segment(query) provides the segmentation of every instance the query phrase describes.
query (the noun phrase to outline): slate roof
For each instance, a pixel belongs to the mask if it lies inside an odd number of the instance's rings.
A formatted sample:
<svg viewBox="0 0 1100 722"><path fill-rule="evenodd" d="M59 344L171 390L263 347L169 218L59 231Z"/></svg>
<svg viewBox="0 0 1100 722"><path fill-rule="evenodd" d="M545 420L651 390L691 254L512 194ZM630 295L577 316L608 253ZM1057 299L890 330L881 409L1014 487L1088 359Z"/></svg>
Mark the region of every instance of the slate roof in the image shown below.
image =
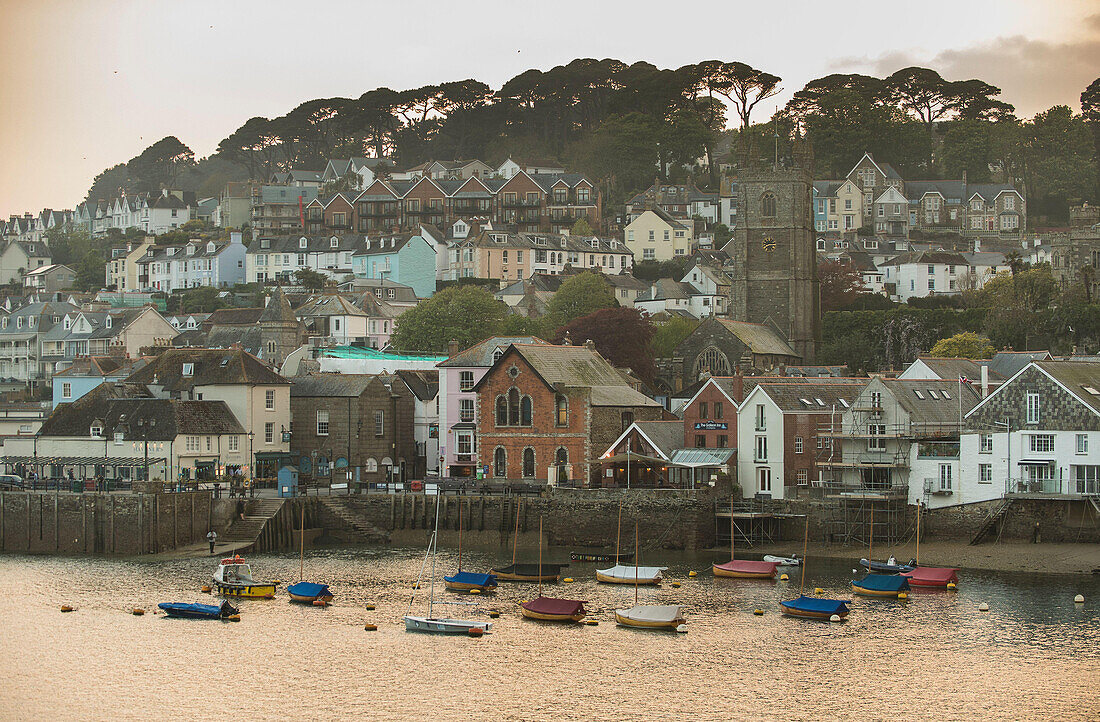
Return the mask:
<svg viewBox="0 0 1100 722"><path fill-rule="evenodd" d="M842 412L846 407L841 403L841 399L849 404L867 384L868 379L832 378L801 378L755 377L756 385L772 399L782 411L794 413L827 413L836 410Z"/></svg>
<svg viewBox="0 0 1100 722"><path fill-rule="evenodd" d="M1079 361L1036 361L1036 366L1065 386L1095 412L1100 414L1100 363L1094 363ZM1094 393L1088 389L1093 389L1099 393Z"/></svg>
<svg viewBox="0 0 1100 722"><path fill-rule="evenodd" d="M403 380L413 394L421 401L427 401L435 398L438 394L438 370L399 370L395 373Z"/></svg>
<svg viewBox="0 0 1100 722"><path fill-rule="evenodd" d="M130 383L151 384L159 385L169 390L182 390L205 385L228 385L247 384L284 385L290 383L287 379L271 370L250 353L240 349L171 349L165 351L126 380ZM194 363L192 376L183 376L183 363Z"/></svg>
<svg viewBox="0 0 1100 722"><path fill-rule="evenodd" d="M903 253L885 262L881 265L898 266L909 264L932 264L968 266L967 260L961 253L938 250L936 251L924 251Z"/></svg>
<svg viewBox="0 0 1100 722"><path fill-rule="evenodd" d="M638 296L637 301L655 301L673 299L687 299L699 292L689 283L677 281L671 278L662 278L657 280Z"/></svg>
<svg viewBox="0 0 1100 722"><path fill-rule="evenodd" d="M343 296L338 294L322 294L311 297L293 313L298 317L339 316L365 316L369 315Z"/></svg>
<svg viewBox="0 0 1100 722"><path fill-rule="evenodd" d="M493 354L497 348L505 349L514 344L550 344L538 337L530 336L498 337L490 338L480 342L437 364L437 367L489 367L493 365Z"/></svg>
<svg viewBox="0 0 1100 722"><path fill-rule="evenodd" d="M226 308L214 311L206 318L203 325L211 327L224 326L250 326L256 324L265 310L264 308Z"/></svg>
<svg viewBox="0 0 1100 722"><path fill-rule="evenodd" d="M243 429L224 401L187 401L151 398L141 390L122 384L102 384L73 403L61 403L43 423L38 435L48 437L88 437L93 421L103 421L104 437L111 438L117 429L122 430L125 439L146 438L144 429L149 428L148 440L172 440L182 434L208 435L243 434Z"/></svg>
<svg viewBox="0 0 1100 722"><path fill-rule="evenodd" d="M1051 353L1044 351L998 351L989 362L990 371L998 374L1007 380L1033 361L1051 360Z"/></svg>
<svg viewBox="0 0 1100 722"><path fill-rule="evenodd" d="M633 425L646 436L666 459L670 459L675 450L684 446L684 422L680 420L670 421L636 421Z"/></svg>
<svg viewBox="0 0 1100 722"><path fill-rule="evenodd" d="M921 361L941 379L955 381L961 376L965 376L969 381L974 382L981 379L981 366L988 366L990 362L980 362L967 358L950 358L923 356L917 357ZM988 376L992 380L1003 378L991 369Z"/></svg>
<svg viewBox="0 0 1100 722"><path fill-rule="evenodd" d="M277 286L269 299L265 308L259 317L258 323L262 324L266 322L271 323L278 322L293 323L297 323L297 318L280 286Z"/></svg>
<svg viewBox="0 0 1100 722"><path fill-rule="evenodd" d="M368 238L364 240L363 244L353 253L353 257L394 253L399 252L411 239L420 234L408 232L400 234L383 236L379 238Z"/></svg>
<svg viewBox="0 0 1100 722"><path fill-rule="evenodd" d="M791 346L772 329L765 325L717 318L715 320L736 336L755 354L798 356Z"/></svg>
<svg viewBox="0 0 1100 722"><path fill-rule="evenodd" d="M143 366L147 361L143 358L133 359L125 357L113 356L94 356L90 357L77 357L70 367L54 373L54 377L62 376L67 377L86 377L127 376Z"/></svg>
<svg viewBox="0 0 1100 722"><path fill-rule="evenodd" d="M358 398L379 376L375 374L316 373L303 376L297 376L291 379L291 397L345 397Z"/></svg>
<svg viewBox="0 0 1100 722"><path fill-rule="evenodd" d="M512 348L524 358L546 384L552 387L559 385L566 388L590 388L590 403L595 406L661 406L657 402L637 391L627 384L624 376L596 351L583 346L559 346L547 344L513 344Z"/></svg>
<svg viewBox="0 0 1100 722"><path fill-rule="evenodd" d="M963 416L981 400L979 393L971 386L966 384L960 385L957 380L909 380L885 379L881 382L894 396L898 403L908 414L911 422L926 424L938 424L943 425L958 424L960 420L960 399ZM928 391L935 391L938 398L934 398ZM920 391L923 398L917 396L916 391Z"/></svg>
<svg viewBox="0 0 1100 722"><path fill-rule="evenodd" d="M323 253L353 251L358 250L363 242L363 236L356 234L327 234L321 235L296 234L292 235L262 235L252 241L247 250L248 254L285 253L289 254L306 253ZM308 245L304 249L300 247L300 240L305 237ZM336 248L331 247L331 240L334 236L338 239Z"/></svg>

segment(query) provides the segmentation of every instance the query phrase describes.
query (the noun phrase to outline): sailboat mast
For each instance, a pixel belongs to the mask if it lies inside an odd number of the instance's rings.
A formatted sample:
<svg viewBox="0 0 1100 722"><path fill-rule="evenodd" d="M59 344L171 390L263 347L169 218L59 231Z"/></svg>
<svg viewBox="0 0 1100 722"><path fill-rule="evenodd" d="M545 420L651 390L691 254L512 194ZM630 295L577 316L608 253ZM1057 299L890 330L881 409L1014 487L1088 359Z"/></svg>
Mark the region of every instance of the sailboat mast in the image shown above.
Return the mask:
<svg viewBox="0 0 1100 722"><path fill-rule="evenodd" d="M922 502L918 498L917 507L916 534L916 555L915 560L919 566L919 555L920 533L920 525Z"/></svg>
<svg viewBox="0 0 1100 722"><path fill-rule="evenodd" d="M808 545L808 513L806 516L804 536L804 546L802 558L802 565L801 563L802 570L800 582L800 596L802 596L804 587L805 573L807 562L807 557L806 557Z"/></svg>
<svg viewBox="0 0 1100 722"><path fill-rule="evenodd" d="M434 585L437 547L437 541L439 525L439 518L441 490L437 487L436 491L437 499L435 517L434 530L430 544L430 548L432 556L432 563L429 602L428 618L432 619L432 610L434 602Z"/></svg>
<svg viewBox="0 0 1100 722"><path fill-rule="evenodd" d="M735 542L734 527L734 497L731 493L730 520L731 548L731 561L735 560L735 550L734 546Z"/></svg>
<svg viewBox="0 0 1100 722"><path fill-rule="evenodd" d="M459 500L458 526L459 526L458 555L458 571L461 572L462 550L462 508L463 506L461 496Z"/></svg>
<svg viewBox="0 0 1100 722"><path fill-rule="evenodd" d="M302 503L302 507L300 531L300 573L299 582L303 581L304 577L304 531L305 509L305 501L303 498Z"/></svg>
<svg viewBox="0 0 1100 722"><path fill-rule="evenodd" d="M539 531L539 563L538 567L539 585L538 590L540 598L542 595L542 543L543 521L542 517L540 514Z"/></svg>
<svg viewBox="0 0 1100 722"><path fill-rule="evenodd" d="M621 532L621 523L622 501L620 500L618 512L618 519L616 539L616 548L615 565L619 564Z"/></svg>
<svg viewBox="0 0 1100 722"><path fill-rule="evenodd" d="M872 552L874 521L874 504L872 500L870 508L870 519L868 561L868 572L872 571L870 565L873 560Z"/></svg>
<svg viewBox="0 0 1100 722"><path fill-rule="evenodd" d="M640 552L638 540L639 539L638 532L638 523L636 519L635 528L635 606L638 606L638 588L639 584L638 579L638 568Z"/></svg>

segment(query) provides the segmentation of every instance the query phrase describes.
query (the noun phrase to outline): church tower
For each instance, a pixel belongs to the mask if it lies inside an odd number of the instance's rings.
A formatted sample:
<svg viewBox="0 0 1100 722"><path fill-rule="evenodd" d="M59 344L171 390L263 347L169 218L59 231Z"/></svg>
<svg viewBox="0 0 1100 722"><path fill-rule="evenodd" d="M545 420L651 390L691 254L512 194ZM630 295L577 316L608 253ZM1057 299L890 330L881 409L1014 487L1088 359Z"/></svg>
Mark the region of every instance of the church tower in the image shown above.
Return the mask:
<svg viewBox="0 0 1100 722"><path fill-rule="evenodd" d="M303 343L304 335L301 323L294 314L281 286L277 286L271 296L265 309L258 320L261 346L259 357L276 368L281 366L287 355L297 349Z"/></svg>
<svg viewBox="0 0 1100 722"><path fill-rule="evenodd" d="M741 169L738 175L738 214L733 236L723 249L730 257L732 266L728 271L732 281L728 316L733 320L763 323L769 319L782 331L805 364L814 364L821 333L819 295L812 199L813 162L812 151L804 142L796 141L792 162L778 167L757 165Z"/></svg>

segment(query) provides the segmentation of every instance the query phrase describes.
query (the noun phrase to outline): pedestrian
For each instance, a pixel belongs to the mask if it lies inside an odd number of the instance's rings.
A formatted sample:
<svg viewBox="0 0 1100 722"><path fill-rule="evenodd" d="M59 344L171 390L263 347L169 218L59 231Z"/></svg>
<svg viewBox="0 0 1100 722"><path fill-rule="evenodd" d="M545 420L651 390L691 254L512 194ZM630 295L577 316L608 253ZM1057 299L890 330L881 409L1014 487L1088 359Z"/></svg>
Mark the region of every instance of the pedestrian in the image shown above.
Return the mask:
<svg viewBox="0 0 1100 722"><path fill-rule="evenodd" d="M1032 540L1032 544L1036 544L1040 543L1041 538L1040 531L1040 522L1036 521L1035 523Z"/></svg>
<svg viewBox="0 0 1100 722"><path fill-rule="evenodd" d="M210 554L213 555L214 554L215 544L218 534L212 528L206 536L210 549Z"/></svg>
<svg viewBox="0 0 1100 722"><path fill-rule="evenodd" d="M239 520L243 521L245 516L245 504L243 498L239 498L236 505L236 514Z"/></svg>

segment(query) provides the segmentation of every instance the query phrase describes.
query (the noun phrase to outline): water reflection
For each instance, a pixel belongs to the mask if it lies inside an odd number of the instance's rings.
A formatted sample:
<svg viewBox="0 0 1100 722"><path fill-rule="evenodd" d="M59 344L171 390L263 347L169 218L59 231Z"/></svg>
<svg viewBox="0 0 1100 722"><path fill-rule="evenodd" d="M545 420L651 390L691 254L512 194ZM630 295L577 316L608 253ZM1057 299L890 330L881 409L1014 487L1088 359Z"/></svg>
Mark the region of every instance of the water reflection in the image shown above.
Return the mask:
<svg viewBox="0 0 1100 722"><path fill-rule="evenodd" d="M610 620L613 608L634 604L633 587L595 583L595 564L573 563L566 572L578 581L553 587L554 595L586 600L600 626L548 625L521 619L516 604L535 595L536 585L503 583L497 593L480 598L478 608L454 607L463 617L501 610L492 634L480 640L407 634L400 623L410 604L421 610L428 591L411 589L421 565L422 549L340 549L307 553L306 578L331 584L336 605L324 610L276 600L241 600L241 624L169 620L160 615L132 616L127 612L136 605L151 611L161 601L210 601L198 589L213 571L214 559L161 562L11 557L0 558L0 708L6 717L77 719L107 715L117 718L224 716L279 719L300 715L373 719L655 719L762 719L884 718L904 714L941 718L1094 719L1098 709L1096 680L1100 678L1100 579L964 572L957 593L914 591L906 602L851 597L852 562L813 561L805 587L822 587L828 597L854 599L848 622L836 624L781 618L776 602L798 595L799 570L786 583L712 578L708 569L713 556L670 555L645 562L670 566L665 586L640 590L641 603L677 603L686 607L688 634L620 629ZM299 560L291 554L250 557L256 577L297 580ZM496 549L463 550L464 568L480 571L501 560ZM457 555L442 549L438 564L449 573ZM469 602L471 597L445 592L439 583L436 598ZM66 601L79 607L72 615L57 612ZM1078 592L1088 600L1082 608L1071 601ZM377 633L362 630L366 620L379 625ZM568 555L555 549L550 560ZM976 611L983 600L991 611Z"/></svg>

